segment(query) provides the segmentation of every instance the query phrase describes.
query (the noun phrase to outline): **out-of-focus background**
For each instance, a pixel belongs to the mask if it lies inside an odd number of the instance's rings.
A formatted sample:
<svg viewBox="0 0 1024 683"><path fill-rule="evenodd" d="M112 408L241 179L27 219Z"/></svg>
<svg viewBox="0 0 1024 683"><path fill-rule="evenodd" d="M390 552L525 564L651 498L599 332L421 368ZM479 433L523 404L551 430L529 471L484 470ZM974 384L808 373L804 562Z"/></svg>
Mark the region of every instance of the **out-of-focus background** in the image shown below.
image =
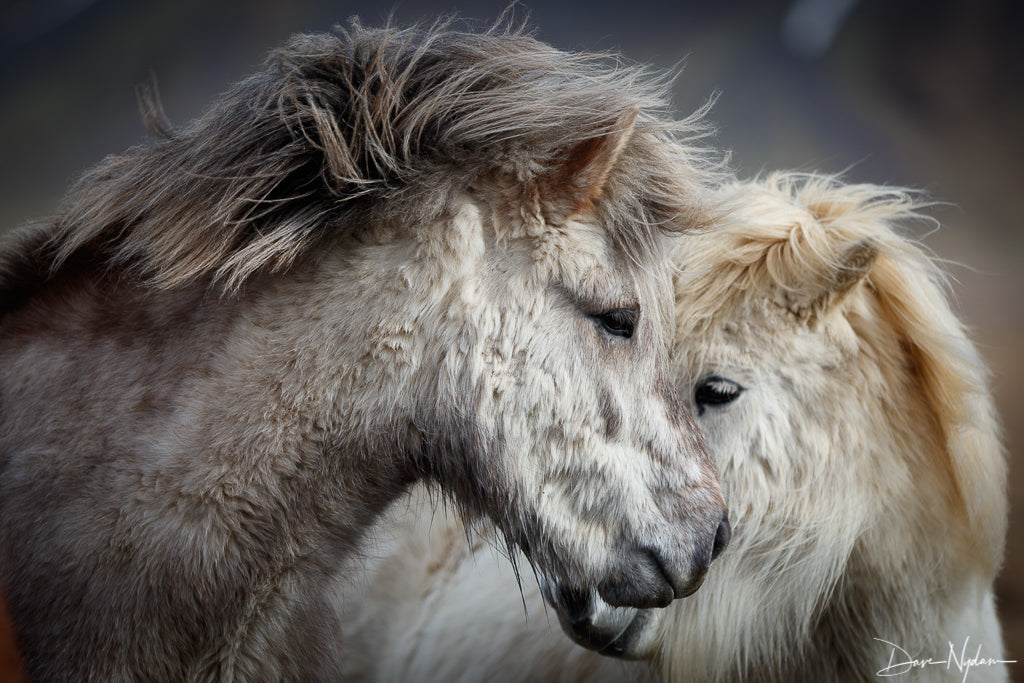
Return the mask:
<svg viewBox="0 0 1024 683"><path fill-rule="evenodd" d="M747 176L769 169L844 171L847 180L921 187L942 204L931 211L942 227L925 241L950 262L960 309L993 370L993 382L1011 456L1011 518L1006 564L997 588L1009 660L1024 657L1024 475L1012 457L1024 443L1024 79L1024 4L1015 0L739 0L641 0L603 4L590 0L565 0L556 4L525 4L514 10L537 27L540 38L566 50L618 50L631 59L667 68L686 62L674 92L678 112L689 113L717 93L719 98L710 116L719 131L709 144L732 152L732 165ZM2 0L0 8L0 231L52 212L69 183L87 166L144 138L133 87L155 73L170 120L183 124L229 84L258 67L266 51L296 31L325 30L355 14L371 25L385 21L390 11L401 24L456 10L463 16L491 22L505 8L504 0L407 0L378 6L368 0L156 0ZM1023 681L1024 663L1010 668Z"/></svg>

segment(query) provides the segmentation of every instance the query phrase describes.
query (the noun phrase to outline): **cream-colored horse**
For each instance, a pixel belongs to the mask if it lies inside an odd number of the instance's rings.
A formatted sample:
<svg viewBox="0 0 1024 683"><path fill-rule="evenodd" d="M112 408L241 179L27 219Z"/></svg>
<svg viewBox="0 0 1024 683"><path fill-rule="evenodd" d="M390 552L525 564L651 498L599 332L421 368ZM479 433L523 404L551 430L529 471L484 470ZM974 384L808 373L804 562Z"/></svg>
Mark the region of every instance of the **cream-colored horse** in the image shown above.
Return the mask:
<svg viewBox="0 0 1024 683"><path fill-rule="evenodd" d="M614 609L594 595L547 590L561 624L582 644L609 654L650 660L651 666L596 655L562 642L535 586L523 581L524 605L513 597L514 577L479 538L474 552L459 543L463 528L414 501L415 520L397 506L392 539L380 547L374 567L356 586L360 598L345 604L351 680L461 681L613 681L659 677L669 681L865 681L889 674L898 680L1005 681L1006 672L991 586L1001 560L1006 519L1005 468L985 368L946 299L944 277L931 258L896 230L915 216L907 195L875 186L845 186L827 178L775 174L762 182L732 185L721 192L732 211L726 223L686 240L678 253L676 379L717 460L734 523L734 538L698 593L663 610Z"/></svg>
<svg viewBox="0 0 1024 683"><path fill-rule="evenodd" d="M323 597L380 512L415 481L434 481L466 516L488 515L545 581L568 591L595 591L614 604L652 608L694 591L729 532L714 466L671 381L668 358L673 320L670 247L677 233L704 223L707 171L678 139L694 126L665 117L662 81L610 58L559 52L514 29L467 34L444 24L427 30L354 28L340 34L297 36L191 125L172 131L158 114L150 120L157 138L103 162L78 183L53 221L17 235L0 250L0 574L30 678L42 680L335 680L339 672L338 626Z"/></svg>

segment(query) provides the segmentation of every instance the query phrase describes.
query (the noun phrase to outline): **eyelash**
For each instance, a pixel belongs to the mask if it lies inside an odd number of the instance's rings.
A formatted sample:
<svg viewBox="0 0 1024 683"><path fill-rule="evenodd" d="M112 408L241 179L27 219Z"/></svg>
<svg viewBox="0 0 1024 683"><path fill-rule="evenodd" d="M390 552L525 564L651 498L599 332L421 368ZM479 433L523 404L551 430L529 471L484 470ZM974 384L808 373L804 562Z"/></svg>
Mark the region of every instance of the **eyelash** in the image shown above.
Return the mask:
<svg viewBox="0 0 1024 683"><path fill-rule="evenodd" d="M697 408L697 414L702 415L708 406L719 406L728 404L736 400L745 389L736 382L720 376L712 375L699 381L694 388L694 402Z"/></svg>

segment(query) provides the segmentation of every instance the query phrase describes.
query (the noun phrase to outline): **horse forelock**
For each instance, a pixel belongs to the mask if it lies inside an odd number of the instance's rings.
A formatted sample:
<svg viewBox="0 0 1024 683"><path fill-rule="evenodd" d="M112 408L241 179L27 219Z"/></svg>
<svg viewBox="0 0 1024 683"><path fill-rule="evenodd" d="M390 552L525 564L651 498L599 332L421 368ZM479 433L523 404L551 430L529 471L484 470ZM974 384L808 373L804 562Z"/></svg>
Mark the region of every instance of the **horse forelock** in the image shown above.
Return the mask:
<svg viewBox="0 0 1024 683"><path fill-rule="evenodd" d="M616 246L638 260L646 259L660 235L707 222L699 199L717 172L707 153L687 141L704 133L699 114L679 122L667 117L667 77L611 55L562 52L544 44L507 20L480 34L458 30L448 21L426 28L367 28L356 22L331 34L298 35L270 55L263 70L233 86L205 114L180 130L168 130L154 95L146 97L159 136L102 162L74 185L51 231L54 268L86 248L162 287L210 276L232 292L255 273L281 271L325 241L361 231L367 219L413 226L446 211L453 196L499 172L527 183L573 145L610 132L624 112L639 111L637 124L598 204Z"/></svg>

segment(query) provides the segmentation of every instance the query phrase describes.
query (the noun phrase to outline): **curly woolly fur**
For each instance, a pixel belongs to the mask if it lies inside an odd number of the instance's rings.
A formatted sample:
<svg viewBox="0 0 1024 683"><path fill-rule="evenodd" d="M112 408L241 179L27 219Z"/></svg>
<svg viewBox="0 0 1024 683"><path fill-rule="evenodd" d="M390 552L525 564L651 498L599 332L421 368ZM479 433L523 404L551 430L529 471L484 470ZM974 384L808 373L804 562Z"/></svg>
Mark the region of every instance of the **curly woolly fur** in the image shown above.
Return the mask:
<svg viewBox="0 0 1024 683"><path fill-rule="evenodd" d="M662 610L601 612L594 607L573 638L650 661L650 667L588 653L555 638L538 589L523 587L530 618L506 594L505 562L443 543L458 521L393 519L392 540L345 609L346 619L359 626L361 657L349 661L354 680L486 680L847 681L870 681L889 663L892 643L918 659L960 657L1003 658L991 586L1001 563L1007 516L1005 456L983 361L951 308L946 276L936 260L905 232L923 216L914 194L898 188L844 184L832 176L775 172L753 182L730 182L717 193L725 212L713 228L688 235L677 244L675 366L678 383L716 459L734 525L733 539L697 593ZM733 400L700 405L695 390L710 378L742 387ZM914 680L963 681L965 670L955 662L906 672ZM1006 681L1006 667L982 663L969 670L967 680Z"/></svg>
<svg viewBox="0 0 1024 683"><path fill-rule="evenodd" d="M144 95L153 138L99 164L75 184L55 217L5 237L0 249L0 571L30 677L75 680L336 680L340 665L338 622L322 605L336 573L348 571L375 517L415 481L429 480L465 516L489 515L508 541L529 549L531 568L575 591L592 586L612 602L643 607L663 604L699 586L725 518L725 503L709 455L669 379L671 247L681 233L709 224L717 167L692 140L705 132L698 116L674 122L665 105L667 78L608 55L561 53L506 22L478 34L441 22L425 29L351 27L328 34L296 36L192 123L176 130L165 121L154 92ZM627 335L607 327L605 314L633 312Z"/></svg>

